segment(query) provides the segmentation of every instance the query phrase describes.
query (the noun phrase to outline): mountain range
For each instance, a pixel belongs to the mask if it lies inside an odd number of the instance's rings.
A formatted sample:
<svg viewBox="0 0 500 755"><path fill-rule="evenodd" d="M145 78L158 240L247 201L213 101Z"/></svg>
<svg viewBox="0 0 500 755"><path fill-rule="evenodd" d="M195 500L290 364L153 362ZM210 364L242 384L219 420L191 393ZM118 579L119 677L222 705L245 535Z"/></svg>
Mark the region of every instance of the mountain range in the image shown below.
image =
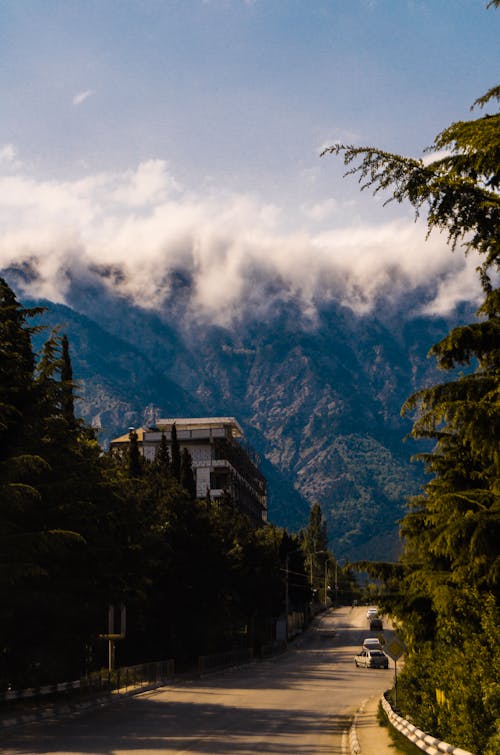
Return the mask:
<svg viewBox="0 0 500 755"><path fill-rule="evenodd" d="M74 377L79 382L77 412L97 429L102 446L132 426L152 425L157 417L234 415L245 430L246 439L257 453L268 482L268 520L293 532L307 524L311 503L319 502L327 523L329 542L336 556L347 560L396 558L400 549L397 521L404 515L408 498L419 492L425 477L420 464L411 463L410 456L423 448L406 439L412 421L399 413L404 400L415 390L443 379L427 356L429 348L469 313L457 312L452 320L434 316L416 315L418 301L405 301L361 315L331 300L317 307L313 317L304 315L303 309L295 299L275 300L264 313L246 314L239 322L224 326L198 321L189 310L190 282L180 274L162 307L139 306L100 281L72 281L64 304L24 297L23 304L46 306L42 320L49 328L58 326L69 337ZM17 270L3 271L14 291L22 281ZM36 335L38 347L46 335Z"/></svg>

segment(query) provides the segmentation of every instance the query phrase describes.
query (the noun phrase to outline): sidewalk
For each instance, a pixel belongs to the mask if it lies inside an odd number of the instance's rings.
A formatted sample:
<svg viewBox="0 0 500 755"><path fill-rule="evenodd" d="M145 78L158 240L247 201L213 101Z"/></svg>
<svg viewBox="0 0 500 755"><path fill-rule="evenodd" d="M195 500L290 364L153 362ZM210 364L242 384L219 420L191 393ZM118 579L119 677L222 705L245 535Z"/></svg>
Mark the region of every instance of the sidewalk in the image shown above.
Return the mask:
<svg viewBox="0 0 500 755"><path fill-rule="evenodd" d="M394 743L390 736L388 727L379 725L377 713L380 699L380 695L378 694L364 702L356 714L350 734L350 747L351 755L397 755L402 752Z"/></svg>

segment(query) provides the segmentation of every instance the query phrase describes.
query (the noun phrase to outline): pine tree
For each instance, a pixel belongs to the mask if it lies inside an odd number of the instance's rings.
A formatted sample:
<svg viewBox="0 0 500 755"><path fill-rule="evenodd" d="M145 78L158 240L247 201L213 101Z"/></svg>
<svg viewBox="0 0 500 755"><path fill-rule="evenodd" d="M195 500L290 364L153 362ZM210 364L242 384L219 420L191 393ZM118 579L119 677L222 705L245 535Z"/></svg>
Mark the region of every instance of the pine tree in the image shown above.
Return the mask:
<svg viewBox="0 0 500 755"><path fill-rule="evenodd" d="M74 425L75 421L74 406L74 396L73 373L69 351L69 343L66 333L61 340L62 351L61 360L62 358L61 373L62 392L61 405L62 413L70 427Z"/></svg>
<svg viewBox="0 0 500 755"><path fill-rule="evenodd" d="M466 253L473 250L483 256L478 271L485 298L473 323L455 328L430 350L441 369L454 372L446 382L418 391L405 404L402 412L414 414L413 437L435 441L434 449L417 455L432 476L421 495L415 497L402 524L404 551L401 564L372 566L373 573L385 574L387 593L384 605L402 624L409 652L401 679L399 703L425 729L474 751L494 753L499 690L497 671L499 666L498 629L500 560L497 547L500 540L500 290L495 288L500 262L500 112L494 112L467 122L456 122L439 134L431 148L439 155L429 163L371 148L336 146L326 152L342 153L350 174L358 174L363 187L392 191L392 201L410 200L418 213L427 208L428 229L446 230L453 249L461 242ZM494 87L474 104L483 108L500 98L500 87ZM443 708L436 702L436 688L442 690L448 703ZM480 676L474 671L479 664L482 670ZM492 631L497 641L490 645ZM466 373L457 373L465 365ZM488 5L500 6L497 0Z"/></svg>

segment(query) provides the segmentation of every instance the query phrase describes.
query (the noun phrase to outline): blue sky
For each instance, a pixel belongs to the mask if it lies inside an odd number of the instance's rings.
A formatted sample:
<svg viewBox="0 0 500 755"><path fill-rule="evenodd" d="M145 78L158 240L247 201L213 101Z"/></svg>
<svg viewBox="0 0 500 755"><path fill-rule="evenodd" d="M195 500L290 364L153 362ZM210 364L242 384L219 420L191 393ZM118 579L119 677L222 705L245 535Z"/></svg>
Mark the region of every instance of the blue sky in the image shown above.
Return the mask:
<svg viewBox="0 0 500 755"><path fill-rule="evenodd" d="M342 179L342 165L332 157L319 158L321 148L336 141L370 144L417 157L451 121L470 117L470 103L498 81L500 54L500 11L486 10L486 0L2 0L0 7L0 265L36 257L45 293L64 301L64 269L77 266L82 273L96 260L124 265L129 274L131 292L157 303L166 292L147 279L160 260L165 270L185 263L198 277L196 307L210 311L222 272L236 299L243 294L250 269L281 278L288 293L299 293L312 306L317 297L350 295L361 287L365 292L357 306L369 306L388 283L388 269L400 264L401 287L421 285L429 258L435 261L436 292L437 311L458 302L471 281L463 257L450 257L442 239L433 239L421 253L423 228L414 225L409 208L381 208L381 201L359 194L357 182ZM313 269L304 271L313 255ZM450 274L457 280L452 293Z"/></svg>

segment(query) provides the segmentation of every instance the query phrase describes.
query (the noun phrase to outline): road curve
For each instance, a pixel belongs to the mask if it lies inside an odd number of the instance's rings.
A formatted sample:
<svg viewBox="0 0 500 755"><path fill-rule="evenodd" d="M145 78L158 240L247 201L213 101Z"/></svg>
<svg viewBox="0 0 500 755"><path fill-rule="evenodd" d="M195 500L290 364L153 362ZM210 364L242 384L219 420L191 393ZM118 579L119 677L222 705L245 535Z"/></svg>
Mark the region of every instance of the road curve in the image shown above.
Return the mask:
<svg viewBox="0 0 500 755"><path fill-rule="evenodd" d="M186 682L168 685L157 690L121 700L98 711L85 713L73 719L32 724L2 733L1 753L8 755L253 755L258 752L276 755L344 755L343 736L355 711L364 700L388 688L392 680L392 670L356 669L352 657L367 635L366 608L342 608L327 612L282 655L273 659Z"/></svg>

